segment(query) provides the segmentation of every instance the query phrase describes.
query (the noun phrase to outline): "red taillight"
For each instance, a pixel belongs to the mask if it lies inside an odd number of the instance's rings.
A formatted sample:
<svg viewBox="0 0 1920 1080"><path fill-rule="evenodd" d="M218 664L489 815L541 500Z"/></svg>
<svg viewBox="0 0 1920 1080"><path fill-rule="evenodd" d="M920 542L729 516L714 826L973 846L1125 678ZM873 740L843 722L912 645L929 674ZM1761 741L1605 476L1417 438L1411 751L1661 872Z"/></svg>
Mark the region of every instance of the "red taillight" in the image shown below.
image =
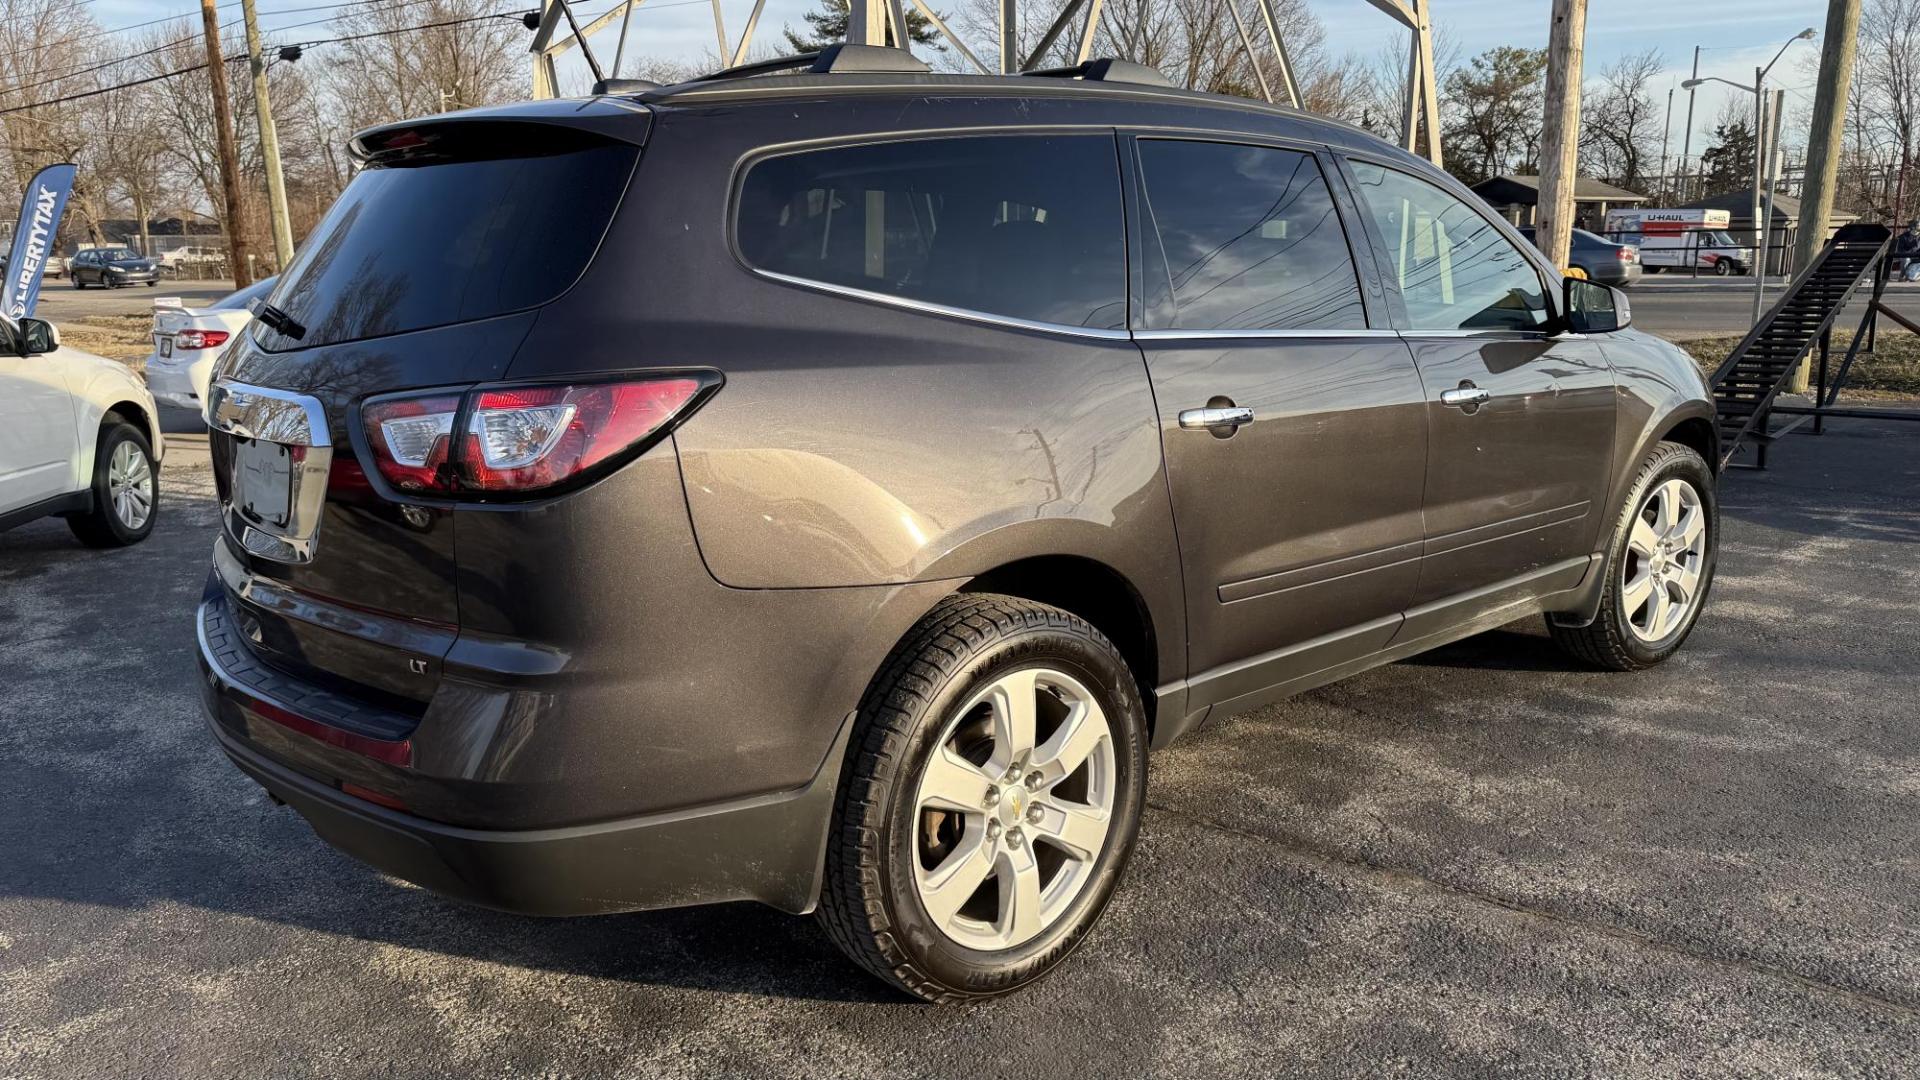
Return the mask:
<svg viewBox="0 0 1920 1080"><path fill-rule="evenodd" d="M1637 260L1637 249L1632 247L1621 247L1618 253L1619 261L1626 263L1631 263Z"/></svg>
<svg viewBox="0 0 1920 1080"><path fill-rule="evenodd" d="M230 336L229 332L222 330L207 330L187 329L176 332L174 336L174 348L184 350L191 350L221 346L229 340Z"/></svg>
<svg viewBox="0 0 1920 1080"><path fill-rule="evenodd" d="M438 395L419 398L390 399L365 406L363 420L379 473L396 488L404 492L437 492L450 490L446 467L449 462L452 430L462 400L456 395Z"/></svg>
<svg viewBox="0 0 1920 1080"><path fill-rule="evenodd" d="M451 496L530 494L554 488L649 440L689 411L718 380L717 375L671 375L633 381L496 387L471 391L462 396L444 395L379 400L363 408L363 423L381 475L400 491ZM461 428L459 440L453 439L456 422Z"/></svg>

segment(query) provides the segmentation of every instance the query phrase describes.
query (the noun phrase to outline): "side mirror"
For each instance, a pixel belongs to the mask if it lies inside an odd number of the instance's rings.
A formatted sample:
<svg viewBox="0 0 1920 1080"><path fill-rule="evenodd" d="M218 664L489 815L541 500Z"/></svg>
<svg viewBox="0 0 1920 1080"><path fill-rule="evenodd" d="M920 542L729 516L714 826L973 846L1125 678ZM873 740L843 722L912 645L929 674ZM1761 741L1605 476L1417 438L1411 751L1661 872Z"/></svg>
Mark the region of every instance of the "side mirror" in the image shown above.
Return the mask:
<svg viewBox="0 0 1920 1080"><path fill-rule="evenodd" d="M1574 333L1591 334L1608 333L1626 328L1631 322L1630 303L1624 294L1606 285L1585 279L1568 277L1563 282L1563 310L1567 328Z"/></svg>
<svg viewBox="0 0 1920 1080"><path fill-rule="evenodd" d="M50 353L59 349L59 334L54 325L45 320L34 318L23 318L19 324L19 331L22 354L28 356Z"/></svg>

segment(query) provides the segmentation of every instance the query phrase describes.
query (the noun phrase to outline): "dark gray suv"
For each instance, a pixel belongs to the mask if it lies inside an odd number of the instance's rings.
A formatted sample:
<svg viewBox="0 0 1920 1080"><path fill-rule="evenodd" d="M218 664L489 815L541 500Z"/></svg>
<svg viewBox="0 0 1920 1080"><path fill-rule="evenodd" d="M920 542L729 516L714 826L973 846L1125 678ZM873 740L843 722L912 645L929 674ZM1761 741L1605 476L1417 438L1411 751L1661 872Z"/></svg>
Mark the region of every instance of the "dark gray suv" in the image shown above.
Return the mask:
<svg viewBox="0 0 1920 1080"><path fill-rule="evenodd" d="M1596 283L1564 281L1468 191L1431 166L1357 130L1289 110L1169 88L1152 71L1114 62L1011 78L933 75L902 52L849 47L679 85L473 111L372 129L353 141L363 167L220 366L209 404L223 524L197 623L213 737L235 763L345 852L435 891L515 912L566 915L745 899L808 913L862 966L916 995L943 1001L997 995L1040 977L1081 942L1114 892L1140 826L1148 752L1207 722L1537 613L1581 661L1626 670L1662 661L1688 636L1714 576L1716 436L1706 388L1683 352L1628 328L1625 299Z"/></svg>

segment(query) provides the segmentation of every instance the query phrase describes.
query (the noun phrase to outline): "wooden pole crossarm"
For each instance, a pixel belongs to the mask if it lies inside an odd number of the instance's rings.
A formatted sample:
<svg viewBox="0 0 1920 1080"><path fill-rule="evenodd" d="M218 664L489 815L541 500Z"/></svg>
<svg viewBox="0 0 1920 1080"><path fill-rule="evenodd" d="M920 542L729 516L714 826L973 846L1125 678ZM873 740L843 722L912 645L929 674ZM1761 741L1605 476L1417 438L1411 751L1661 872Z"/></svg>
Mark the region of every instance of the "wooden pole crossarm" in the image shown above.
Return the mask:
<svg viewBox="0 0 1920 1080"><path fill-rule="evenodd" d="M1302 100L1291 62L1278 29L1278 23L1272 0L1260 0L1259 4L1262 16L1279 68L1284 91L1289 105L1295 108L1302 108Z"/></svg>
<svg viewBox="0 0 1920 1080"><path fill-rule="evenodd" d="M730 61L731 65L737 66L746 62L749 48L765 5L765 0L755 0L745 27Z"/></svg>
<svg viewBox="0 0 1920 1080"><path fill-rule="evenodd" d="M1024 71L1033 69L1071 23L1072 20L1087 0L1070 0L1060 13L1022 64L1020 70Z"/></svg>
<svg viewBox="0 0 1920 1080"><path fill-rule="evenodd" d="M982 74L993 74L992 70L985 65L948 27L935 11L934 12L925 0L913 0L915 8Z"/></svg>
<svg viewBox="0 0 1920 1080"><path fill-rule="evenodd" d="M1274 101L1270 85L1255 53L1243 19L1238 9L1238 0L1224 0L1233 21L1240 42L1258 81L1264 100L1270 104Z"/></svg>
<svg viewBox="0 0 1920 1080"><path fill-rule="evenodd" d="M1410 29L1418 29L1418 20L1412 8L1403 0L1367 0L1370 4Z"/></svg>
<svg viewBox="0 0 1920 1080"><path fill-rule="evenodd" d="M1076 63L1084 63L1088 60L1095 38L1101 14L1103 0L1091 0L1088 16L1083 30L1079 47L1076 56Z"/></svg>
<svg viewBox="0 0 1920 1080"><path fill-rule="evenodd" d="M886 0L886 13L895 47L911 53L911 38L904 10L900 0Z"/></svg>

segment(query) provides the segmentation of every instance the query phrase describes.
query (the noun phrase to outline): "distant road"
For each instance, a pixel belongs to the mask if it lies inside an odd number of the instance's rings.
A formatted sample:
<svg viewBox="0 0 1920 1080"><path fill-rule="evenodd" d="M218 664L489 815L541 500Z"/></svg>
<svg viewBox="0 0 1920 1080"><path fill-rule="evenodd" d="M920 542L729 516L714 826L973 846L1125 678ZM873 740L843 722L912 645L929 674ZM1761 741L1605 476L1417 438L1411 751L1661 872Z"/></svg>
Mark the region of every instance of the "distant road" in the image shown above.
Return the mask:
<svg viewBox="0 0 1920 1080"><path fill-rule="evenodd" d="M76 320L84 316L144 314L151 311L155 296L180 297L190 306L204 306L234 291L233 283L221 281L163 281L152 287L138 285L117 289L88 288L83 290L73 289L70 279L44 281L35 316L58 322Z"/></svg>
<svg viewBox="0 0 1920 1080"><path fill-rule="evenodd" d="M1744 334L1751 326L1752 279L1707 282L1667 281L1662 277L1646 278L1629 290L1634 325L1673 340ZM1920 320L1920 283L1891 285L1886 293L1888 304L1908 317ZM1850 330L1861 314L1857 307L1843 313L1837 325ZM1769 305L1778 299L1783 286L1771 283L1766 296Z"/></svg>

